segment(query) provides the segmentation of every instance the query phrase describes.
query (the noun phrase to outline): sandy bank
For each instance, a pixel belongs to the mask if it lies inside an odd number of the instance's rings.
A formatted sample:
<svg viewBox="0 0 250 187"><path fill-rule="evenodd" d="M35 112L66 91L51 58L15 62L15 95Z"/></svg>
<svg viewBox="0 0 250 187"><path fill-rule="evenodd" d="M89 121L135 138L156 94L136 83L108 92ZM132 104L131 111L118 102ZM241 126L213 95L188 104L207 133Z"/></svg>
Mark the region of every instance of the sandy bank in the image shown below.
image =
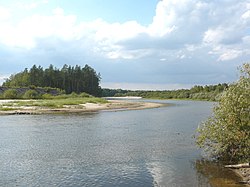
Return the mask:
<svg viewBox="0 0 250 187"><path fill-rule="evenodd" d="M86 113L90 112L107 111L111 111L132 110L136 110L161 107L167 105L165 104L158 103L142 102L133 102L117 100L113 100L103 104L90 103L75 105L65 105L61 108L44 107L32 106L27 107L25 106L13 106L13 110L2 110L0 111L0 115L5 115L24 114L41 114L62 113ZM12 102L15 100L2 100L1 102L0 100L0 105L7 102ZM12 107L7 107L10 108Z"/></svg>

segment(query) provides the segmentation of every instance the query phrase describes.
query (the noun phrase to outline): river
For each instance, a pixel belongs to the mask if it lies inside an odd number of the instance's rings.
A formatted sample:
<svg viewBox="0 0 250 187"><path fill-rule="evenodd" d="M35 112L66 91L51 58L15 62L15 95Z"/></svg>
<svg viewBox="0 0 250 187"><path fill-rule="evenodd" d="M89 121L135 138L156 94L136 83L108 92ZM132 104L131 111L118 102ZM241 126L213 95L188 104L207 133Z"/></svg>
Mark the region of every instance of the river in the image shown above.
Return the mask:
<svg viewBox="0 0 250 187"><path fill-rule="evenodd" d="M209 182L211 177L202 168L200 152L195 145L193 136L198 125L208 117L211 113L214 103L197 101L153 101L169 103L172 105L159 108L141 110L102 112L85 114L51 115L26 115L0 116L0 186L105 186L109 187L116 186L168 186L172 187L201 186L210 186Z"/></svg>

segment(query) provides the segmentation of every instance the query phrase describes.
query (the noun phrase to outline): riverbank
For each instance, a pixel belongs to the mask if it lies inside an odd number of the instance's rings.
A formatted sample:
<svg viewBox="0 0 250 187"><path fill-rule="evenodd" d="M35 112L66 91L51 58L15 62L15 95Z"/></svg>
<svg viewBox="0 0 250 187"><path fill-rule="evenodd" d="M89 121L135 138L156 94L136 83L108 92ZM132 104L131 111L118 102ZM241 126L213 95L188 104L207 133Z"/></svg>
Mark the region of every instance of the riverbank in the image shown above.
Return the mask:
<svg viewBox="0 0 250 187"><path fill-rule="evenodd" d="M242 182L241 180L240 183L245 184L245 185L250 187L250 163L246 163L242 164L232 165L227 165L224 167L232 169L236 174L242 178Z"/></svg>
<svg viewBox="0 0 250 187"><path fill-rule="evenodd" d="M240 176L243 180L242 179L241 183L246 184L247 187L250 187L250 168L241 168L239 169L233 169L234 172Z"/></svg>
<svg viewBox="0 0 250 187"><path fill-rule="evenodd" d="M158 103L142 102L132 102L121 100L116 100L108 101L104 103L93 103L89 102L77 104L73 103L74 104L65 104L59 107L56 107L52 105L50 105L46 103L46 105L41 105L35 100L0 100L0 107L1 105L0 115L4 115L27 114L41 114L64 113L85 113L103 111L111 111L132 110L136 110L152 108L156 108L164 106L165 104Z"/></svg>

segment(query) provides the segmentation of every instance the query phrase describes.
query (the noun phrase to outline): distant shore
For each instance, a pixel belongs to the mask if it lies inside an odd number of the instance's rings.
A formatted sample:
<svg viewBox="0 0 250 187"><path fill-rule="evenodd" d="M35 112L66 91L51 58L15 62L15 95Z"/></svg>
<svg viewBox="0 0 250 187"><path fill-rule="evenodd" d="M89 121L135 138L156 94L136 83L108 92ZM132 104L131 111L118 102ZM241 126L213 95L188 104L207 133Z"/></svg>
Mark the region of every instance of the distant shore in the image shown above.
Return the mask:
<svg viewBox="0 0 250 187"><path fill-rule="evenodd" d="M133 110L139 110L143 109L156 108L164 106L166 106L166 104L147 102L133 102L122 100L112 100L107 103L88 103L76 105L66 105L60 108L47 107L31 106L16 106L12 108L14 109L8 110L0 110L0 115L7 115L24 114L22 115L29 114L46 114L67 113L85 113L103 111L112 111ZM0 105L4 103L4 104L14 102L17 100L0 100Z"/></svg>
<svg viewBox="0 0 250 187"><path fill-rule="evenodd" d="M131 100L142 99L142 97L134 96L126 96L122 97L105 97L105 99L110 100Z"/></svg>

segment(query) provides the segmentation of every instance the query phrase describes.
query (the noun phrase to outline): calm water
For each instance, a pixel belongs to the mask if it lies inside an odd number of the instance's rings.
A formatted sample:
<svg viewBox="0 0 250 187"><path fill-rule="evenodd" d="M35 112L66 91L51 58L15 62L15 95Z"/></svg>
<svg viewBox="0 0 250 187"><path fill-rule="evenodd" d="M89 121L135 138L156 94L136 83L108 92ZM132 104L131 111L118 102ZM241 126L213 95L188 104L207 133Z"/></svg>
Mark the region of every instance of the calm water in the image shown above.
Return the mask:
<svg viewBox="0 0 250 187"><path fill-rule="evenodd" d="M174 186L209 186L206 171L198 160L200 159L200 154L195 145L192 137L199 123L207 118L211 113L213 103L207 102L181 101L162 101L161 102L173 103L176 105L160 108L135 111L101 112L92 114L72 115L0 116L0 186L111 186Z"/></svg>

